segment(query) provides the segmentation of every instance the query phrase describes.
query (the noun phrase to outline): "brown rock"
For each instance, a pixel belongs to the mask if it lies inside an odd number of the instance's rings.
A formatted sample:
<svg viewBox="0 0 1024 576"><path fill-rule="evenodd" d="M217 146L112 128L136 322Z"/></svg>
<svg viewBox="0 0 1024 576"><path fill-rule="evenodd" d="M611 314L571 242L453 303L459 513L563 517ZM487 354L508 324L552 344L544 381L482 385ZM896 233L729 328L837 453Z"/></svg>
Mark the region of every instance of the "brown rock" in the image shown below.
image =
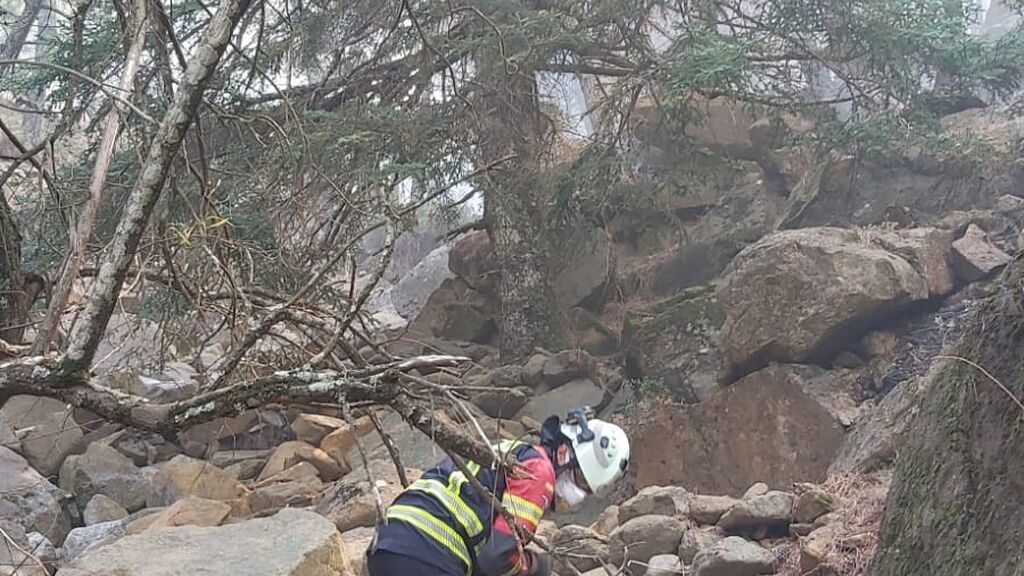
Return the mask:
<svg viewBox="0 0 1024 576"><path fill-rule="evenodd" d="M311 505L323 489L324 485L322 481L315 476L308 476L290 481L272 483L256 488L248 500L252 514L260 514L270 511L275 511L287 507L305 507Z"/></svg>
<svg viewBox="0 0 1024 576"><path fill-rule="evenodd" d="M282 444L274 451L257 480L259 482L278 474L300 462L308 462L317 468L321 478L327 481L334 481L350 471L346 462L339 463L325 451L321 449L301 441L290 441Z"/></svg>
<svg viewBox="0 0 1024 576"><path fill-rule="evenodd" d="M344 532L341 536L342 540L348 560L351 576L363 576L367 574L365 565L366 561L366 552L375 536L376 528L362 527Z"/></svg>
<svg viewBox="0 0 1024 576"><path fill-rule="evenodd" d="M308 462L299 462L299 463L271 477L255 483L255 488L257 488L283 482L289 482L314 478L319 480L319 471L313 465Z"/></svg>
<svg viewBox="0 0 1024 576"><path fill-rule="evenodd" d="M800 539L800 567L803 574L811 573L819 568L826 560L834 545L834 541L841 532L842 526L833 524L815 530L807 536Z"/></svg>
<svg viewBox="0 0 1024 576"><path fill-rule="evenodd" d="M180 499L190 496L228 502L240 499L246 496L248 491L243 485L220 469L207 462L196 460L183 455L176 457L164 465L162 469L150 481L150 491L147 497L147 505L151 507L169 506Z"/></svg>
<svg viewBox="0 0 1024 576"><path fill-rule="evenodd" d="M450 270L470 286L486 294L496 294L498 272L489 235L484 231L475 231L458 240L452 247L449 253L448 264Z"/></svg>
<svg viewBox="0 0 1024 576"><path fill-rule="evenodd" d="M793 506L793 514L794 520L798 523L810 524L815 522L819 517L836 509L837 505L836 498L820 489L812 489L798 495Z"/></svg>
<svg viewBox="0 0 1024 576"><path fill-rule="evenodd" d="M297 440L316 446L320 444L325 437L336 430L348 426L343 420L327 416L316 414L300 414L290 425L291 429L295 432Z"/></svg>
<svg viewBox="0 0 1024 576"><path fill-rule="evenodd" d="M338 428L323 438L320 444L320 448L330 457L336 462L350 467L347 457L350 452L356 445L356 430L347 425Z"/></svg>
<svg viewBox="0 0 1024 576"><path fill-rule="evenodd" d="M953 268L958 278L965 282L973 282L983 278L1011 262L1013 258L989 242L986 232L972 223L967 229L963 237L952 243L952 257Z"/></svg>
<svg viewBox="0 0 1024 576"><path fill-rule="evenodd" d="M750 375L694 407L665 406L654 409L632 434L635 447L654 446L654 450L638 449L631 464L636 473L637 485L641 487L653 485L680 485L699 493L741 495L755 482L763 481L770 486L787 486L798 481L823 481L828 467L843 440L843 428L832 408L821 403L833 395L811 389L802 371L782 366L774 366ZM844 396L840 389L835 395Z"/></svg>
<svg viewBox="0 0 1024 576"><path fill-rule="evenodd" d="M219 526L229 517L232 511L231 505L224 502L195 497L187 497L177 502L158 513L146 516L132 522L126 528L127 534L136 534L150 529L181 526Z"/></svg>
<svg viewBox="0 0 1024 576"><path fill-rule="evenodd" d="M234 478L240 481L247 481L255 479L265 466L266 460L245 460L231 465L224 468L225 473Z"/></svg>
<svg viewBox="0 0 1024 576"><path fill-rule="evenodd" d="M948 259L951 243L948 233L933 229L917 229L898 231L853 230L834 228L807 228L774 233L742 251L731 263L718 293L718 299L726 309L726 318L722 328L722 345L727 363L727 378L731 380L757 369L772 361L804 363L823 360L838 351L839 346L909 305L948 293L953 285Z"/></svg>

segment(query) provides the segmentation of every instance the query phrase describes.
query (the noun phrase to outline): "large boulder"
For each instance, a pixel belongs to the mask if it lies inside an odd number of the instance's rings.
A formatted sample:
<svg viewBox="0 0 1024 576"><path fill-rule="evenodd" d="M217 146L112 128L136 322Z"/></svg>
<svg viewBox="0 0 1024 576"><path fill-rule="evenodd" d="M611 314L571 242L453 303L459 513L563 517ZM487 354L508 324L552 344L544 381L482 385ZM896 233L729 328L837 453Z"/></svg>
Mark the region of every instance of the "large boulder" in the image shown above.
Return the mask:
<svg viewBox="0 0 1024 576"><path fill-rule="evenodd" d="M127 458L113 448L101 443L92 443L83 454L69 456L62 465L60 476L60 488L74 495L81 508L85 508L86 504L96 495L102 494L110 498L131 513L146 506L147 480L144 474Z"/></svg>
<svg viewBox="0 0 1024 576"><path fill-rule="evenodd" d="M21 453L38 472L45 476L55 476L67 455L80 452L85 448L83 440L84 434L81 428L73 418L71 408L62 402L48 398L32 396L15 396L8 399L0 410L7 422L16 430L28 430L21 438Z"/></svg>
<svg viewBox="0 0 1024 576"><path fill-rule="evenodd" d="M583 405L598 406L605 398L614 393L589 379L582 378L572 381L554 390L535 396L528 401L519 413L519 417L526 416L540 422L552 414L564 415L569 411Z"/></svg>
<svg viewBox="0 0 1024 576"><path fill-rule="evenodd" d="M732 536L723 539L697 554L693 562L693 576L754 576L774 574L775 558L772 552L740 537Z"/></svg>
<svg viewBox="0 0 1024 576"><path fill-rule="evenodd" d="M722 343L726 364L726 380L732 380L772 362L813 362L826 360L844 344L909 306L945 295L953 289L953 275L949 261L951 234L935 229L915 229L898 231L814 228L779 232L768 236L742 251L732 262L718 291L718 298L727 313L722 328Z"/></svg>
<svg viewBox="0 0 1024 576"><path fill-rule="evenodd" d="M180 499L191 496L230 502L242 499L249 493L246 487L226 473L212 464L181 455L166 463L156 475L151 479L149 492L147 496L147 505L151 507L168 506Z"/></svg>
<svg viewBox="0 0 1024 576"><path fill-rule="evenodd" d="M26 532L35 531L44 535L52 542L60 546L71 528L71 520L66 508L67 500L71 497L52 484L30 466L26 460L11 450L0 446L0 518L8 518L21 525Z"/></svg>
<svg viewBox="0 0 1024 576"><path fill-rule="evenodd" d="M659 304L650 309L628 313L626 318L622 339L626 356L627 373L634 378L647 380L677 399L691 403L706 399L719 389L716 379L721 369L721 354L718 342L718 331L725 317L723 309L717 302L710 287L689 291Z"/></svg>
<svg viewBox="0 0 1024 576"><path fill-rule="evenodd" d="M608 236L603 230L593 229L579 233L581 238L569 240L570 246L562 255L565 259L552 281L552 287L557 305L563 310L576 306L594 309L598 308L611 294L611 281L614 274L614 268Z"/></svg>
<svg viewBox="0 0 1024 576"><path fill-rule="evenodd" d="M609 561L612 565L621 566L627 561L645 562L658 554L673 554L677 552L686 526L680 519L670 516L648 515L634 518L618 527L608 538Z"/></svg>
<svg viewBox="0 0 1024 576"><path fill-rule="evenodd" d="M488 233L484 231L475 231L459 239L451 248L448 258L449 269L470 287L485 294L496 296L498 274L492 247Z"/></svg>
<svg viewBox="0 0 1024 576"><path fill-rule="evenodd" d="M452 277L453 273L449 269L449 249L448 245L442 245L431 252L396 283L390 291L391 300L397 313L407 319L415 318L423 308L431 295L441 284L445 280Z"/></svg>
<svg viewBox="0 0 1024 576"><path fill-rule="evenodd" d="M58 576L92 576L116 574L122 576L194 576L198 574L245 574L253 576L336 576L347 573L348 563L340 535L329 521L312 512L295 509L285 509L270 517L217 527L182 527L151 530L140 534L125 537L111 544L87 552L58 572Z"/></svg>
<svg viewBox="0 0 1024 576"><path fill-rule="evenodd" d="M423 308L410 327L410 333L420 336L433 337L466 342L487 343L497 334L497 326L494 319L495 311L493 303L485 296L472 288L462 280L457 278L445 280L430 296Z"/></svg>
<svg viewBox="0 0 1024 576"><path fill-rule="evenodd" d="M750 375L702 403L692 407L662 406L655 409L634 431L634 466L638 486L662 485L682 485L698 493L742 496L753 483L762 481L774 488L785 488L798 481L823 481L828 467L843 440L843 427L836 415L808 389L809 381L803 374L803 369L786 366L773 366Z"/></svg>

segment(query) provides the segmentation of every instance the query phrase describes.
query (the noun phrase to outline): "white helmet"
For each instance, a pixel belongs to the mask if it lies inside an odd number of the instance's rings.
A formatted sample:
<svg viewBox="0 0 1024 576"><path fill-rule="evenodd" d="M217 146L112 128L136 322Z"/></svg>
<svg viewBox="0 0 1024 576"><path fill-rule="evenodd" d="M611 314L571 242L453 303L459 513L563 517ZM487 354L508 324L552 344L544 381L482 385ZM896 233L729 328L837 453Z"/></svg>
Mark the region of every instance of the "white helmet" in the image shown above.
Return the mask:
<svg viewBox="0 0 1024 576"><path fill-rule="evenodd" d="M579 468L592 492L596 494L608 492L624 474L628 466L630 450L629 441L624 431L617 425L597 419L587 421L580 412L573 412L568 421L561 424L561 432L570 440Z"/></svg>

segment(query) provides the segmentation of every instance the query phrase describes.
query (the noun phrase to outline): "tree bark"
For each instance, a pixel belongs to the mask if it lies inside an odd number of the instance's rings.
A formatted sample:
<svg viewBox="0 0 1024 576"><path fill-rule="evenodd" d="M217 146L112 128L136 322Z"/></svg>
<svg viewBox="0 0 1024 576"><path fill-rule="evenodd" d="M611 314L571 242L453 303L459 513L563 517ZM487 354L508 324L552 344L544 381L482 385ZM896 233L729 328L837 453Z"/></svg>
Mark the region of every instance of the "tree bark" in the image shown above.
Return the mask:
<svg viewBox="0 0 1024 576"><path fill-rule="evenodd" d="M485 217L500 273L498 293L500 303L499 320L501 361L506 364L521 362L530 356L537 347L556 348L564 341L563 333L550 278L549 249L544 228L546 188L540 174L548 126L540 111L534 75L530 70L507 69L503 58L493 51L477 57L482 94L480 110L480 145L484 165L514 154L514 158L487 175L485 191Z"/></svg>
<svg viewBox="0 0 1024 576"><path fill-rule="evenodd" d="M69 250L64 260L45 316L38 329L31 353L37 356L46 352L63 316L67 300L84 261L86 247L93 231L106 182L107 173L113 157L117 139L121 126L121 114L126 112L114 101L104 119L102 137L90 183L88 200L71 232ZM127 99L131 98L146 37L147 15L147 0L135 0L130 30L131 40L118 89L121 96Z"/></svg>
<svg viewBox="0 0 1024 576"><path fill-rule="evenodd" d="M85 372L89 367L102 337L150 216L161 194L169 171L195 115L203 94L242 15L252 0L223 0L213 17L186 70L175 100L169 108L154 138L129 198L113 239L104 254L86 306L69 339L69 347L62 363L62 370L69 372Z"/></svg>
<svg viewBox="0 0 1024 576"><path fill-rule="evenodd" d="M10 26L8 30L8 35L0 49L0 58L7 60L16 59L20 54L28 37L29 32L44 4L44 0L26 0L23 12ZM5 75L11 66L0 66L0 77Z"/></svg>
<svg viewBox="0 0 1024 576"><path fill-rule="evenodd" d="M1024 428L1024 365L1024 341L1021 337L1024 315L1024 263L1018 258L1005 273L1001 289L976 312L962 338L936 377L899 457L881 529L879 552L867 573L873 576L1008 576L1021 574L1024 558L1021 528L1024 515L1024 445L1020 434Z"/></svg>
<svg viewBox="0 0 1024 576"><path fill-rule="evenodd" d="M21 238L14 220L12 210L2 190L0 190L0 339L13 344L19 343L24 332L28 314L28 307L23 275L21 269Z"/></svg>

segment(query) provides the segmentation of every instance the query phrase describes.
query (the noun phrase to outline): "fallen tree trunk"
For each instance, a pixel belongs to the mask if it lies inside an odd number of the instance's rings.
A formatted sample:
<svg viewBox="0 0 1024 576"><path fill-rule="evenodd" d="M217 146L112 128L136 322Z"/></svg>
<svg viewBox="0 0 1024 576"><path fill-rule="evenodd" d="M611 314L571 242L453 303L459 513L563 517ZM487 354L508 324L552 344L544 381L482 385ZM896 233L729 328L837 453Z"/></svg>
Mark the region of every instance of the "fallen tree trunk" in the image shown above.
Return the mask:
<svg viewBox="0 0 1024 576"><path fill-rule="evenodd" d="M77 374L61 371L57 357L35 357L0 364L0 405L14 395L30 395L54 398L76 407L88 410L105 419L141 430L158 433L169 438L195 425L220 417L234 416L246 410L271 403L333 403L368 402L391 407L411 425L430 437L442 448L463 455L485 466L494 464L494 457L490 448L446 421L435 417L434 407L417 399L408 385L401 382L400 375L416 370L458 366L470 359L451 356L422 356L343 372L333 371L291 370L236 384L173 403L159 404L92 383Z"/></svg>

